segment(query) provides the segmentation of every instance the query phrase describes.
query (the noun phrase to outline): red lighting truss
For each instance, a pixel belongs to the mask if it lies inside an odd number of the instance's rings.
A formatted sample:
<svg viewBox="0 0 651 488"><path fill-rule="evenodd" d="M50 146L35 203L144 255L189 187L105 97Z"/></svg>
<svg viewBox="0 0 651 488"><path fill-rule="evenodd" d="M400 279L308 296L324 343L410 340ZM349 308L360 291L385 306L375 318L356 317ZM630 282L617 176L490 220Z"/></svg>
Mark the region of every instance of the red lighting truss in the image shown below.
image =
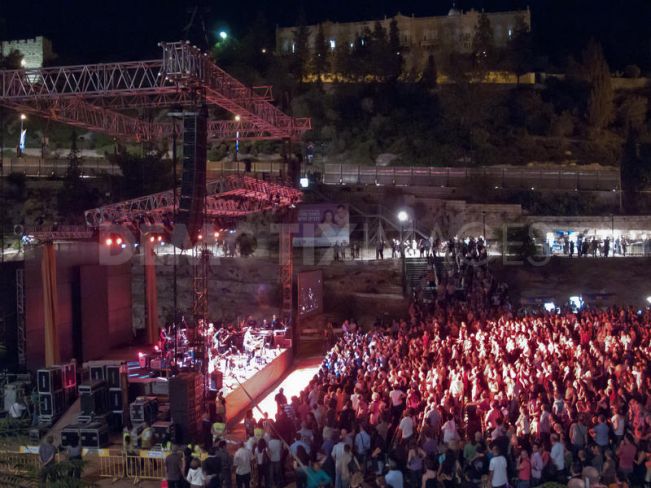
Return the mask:
<svg viewBox="0 0 651 488"><path fill-rule="evenodd" d="M207 55L186 42L160 43L163 53L161 60L109 63L0 71L0 105L54 120L123 138L142 140L154 140L170 136L173 129L172 122L146 121L132 113L122 114L120 110L190 106L203 99L210 106L216 106L238 116L238 120L210 120L209 125L209 137L223 139L259 140L264 139L297 139L312 126L309 118L295 118L285 114L270 103L272 97L271 86L248 87L214 64Z"/></svg>

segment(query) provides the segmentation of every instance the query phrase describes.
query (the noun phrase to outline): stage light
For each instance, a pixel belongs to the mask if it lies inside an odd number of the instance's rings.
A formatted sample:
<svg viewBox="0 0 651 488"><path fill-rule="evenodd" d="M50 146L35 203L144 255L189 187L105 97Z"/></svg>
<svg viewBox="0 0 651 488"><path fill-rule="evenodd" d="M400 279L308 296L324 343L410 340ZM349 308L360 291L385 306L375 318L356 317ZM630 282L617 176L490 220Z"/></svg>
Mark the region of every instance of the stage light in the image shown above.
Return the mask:
<svg viewBox="0 0 651 488"><path fill-rule="evenodd" d="M544 305L545 310L548 312L552 312L556 310L556 306L555 306L554 302L546 302Z"/></svg>
<svg viewBox="0 0 651 488"><path fill-rule="evenodd" d="M105 244L108 246L112 246L113 242L114 241L110 238L108 238L105 240Z"/></svg>
<svg viewBox="0 0 651 488"><path fill-rule="evenodd" d="M219 36L222 40L226 40L228 37L228 36L227 32L223 31L221 31L219 32Z"/></svg>
<svg viewBox="0 0 651 488"><path fill-rule="evenodd" d="M124 243L122 245L121 243L121 248L124 249L128 246Z"/></svg>
<svg viewBox="0 0 651 488"><path fill-rule="evenodd" d="M398 220L401 222L406 222L408 219L409 218L408 213L404 210L402 210L398 212Z"/></svg>
<svg viewBox="0 0 651 488"><path fill-rule="evenodd" d="M215 232L214 235L215 238L218 238L219 236L219 232Z"/></svg>
<svg viewBox="0 0 651 488"><path fill-rule="evenodd" d="M651 296L650 296L646 297L647 304L648 302L651 306Z"/></svg>
<svg viewBox="0 0 651 488"><path fill-rule="evenodd" d="M155 241L155 237L154 236L150 236L149 241L153 243Z"/></svg>
<svg viewBox="0 0 651 488"><path fill-rule="evenodd" d="M122 238L120 237L119 236L116 240L116 244L119 245L121 245L123 242Z"/></svg>
<svg viewBox="0 0 651 488"><path fill-rule="evenodd" d="M301 177L300 180L300 186L303 188L308 188L309 186L309 179L306 177Z"/></svg>
<svg viewBox="0 0 651 488"><path fill-rule="evenodd" d="M203 237L202 234L200 234L196 237L198 237L198 240L202 240Z"/></svg>
<svg viewBox="0 0 651 488"><path fill-rule="evenodd" d="M24 114L20 114L20 120L26 120L27 116Z"/></svg>
<svg viewBox="0 0 651 488"><path fill-rule="evenodd" d="M569 298L569 302L574 311L578 311L582 309L584 305L584 302L581 296L572 296Z"/></svg>
<svg viewBox="0 0 651 488"><path fill-rule="evenodd" d="M234 119L236 122L240 122L241 121L241 117L240 115L236 115L235 114Z"/></svg>
<svg viewBox="0 0 651 488"><path fill-rule="evenodd" d="M158 236L157 239L160 243L162 240L162 236Z"/></svg>

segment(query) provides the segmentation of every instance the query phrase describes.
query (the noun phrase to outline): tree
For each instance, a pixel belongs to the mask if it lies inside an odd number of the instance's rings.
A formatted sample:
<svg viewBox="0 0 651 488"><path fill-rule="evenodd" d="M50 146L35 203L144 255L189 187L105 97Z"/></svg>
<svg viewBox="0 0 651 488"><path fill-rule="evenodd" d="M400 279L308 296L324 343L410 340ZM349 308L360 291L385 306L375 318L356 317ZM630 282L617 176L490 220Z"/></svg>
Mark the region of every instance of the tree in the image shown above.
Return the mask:
<svg viewBox="0 0 651 488"><path fill-rule="evenodd" d="M493 31L490 21L486 13L482 12L479 17L478 22L476 26L472 43L472 51L475 65L482 73L491 68L495 58L495 47Z"/></svg>
<svg viewBox="0 0 651 488"><path fill-rule="evenodd" d="M23 55L17 50L12 50L6 55L0 54L0 69L16 69L20 68L22 59L23 59Z"/></svg>
<svg viewBox="0 0 651 488"><path fill-rule="evenodd" d="M308 45L309 35L309 30L306 24L304 12L299 12L298 27L294 32L293 47L293 53L291 67L292 74L299 83L303 81L306 74L309 61L310 58Z"/></svg>
<svg viewBox="0 0 651 488"><path fill-rule="evenodd" d="M370 52L370 67L371 73L379 80L384 80L390 74L390 67L388 62L391 58L387 51L389 46L386 31L380 22L376 21L372 32L370 35Z"/></svg>
<svg viewBox="0 0 651 488"><path fill-rule="evenodd" d="M64 178L62 187L57 194L58 212L61 219L70 223L83 223L83 211L95 206L96 200L95 195L86 184L82 178L81 161L77 144L77 133L73 130L71 138L71 143L70 152L68 156L68 164Z"/></svg>
<svg viewBox="0 0 651 488"><path fill-rule="evenodd" d="M326 43L322 25L320 24L316 35L314 51L312 59L312 63L313 71L317 78L318 83L322 81L322 75L328 71L328 46Z"/></svg>
<svg viewBox="0 0 651 488"><path fill-rule="evenodd" d="M427 59L420 78L420 83L428 88L435 88L437 84L437 79L438 73L436 63L434 56L430 54Z"/></svg>
<svg viewBox="0 0 651 488"><path fill-rule="evenodd" d="M352 74L352 48L344 42L336 44L333 56L333 70L336 75L346 81L350 79Z"/></svg>
<svg viewBox="0 0 651 488"><path fill-rule="evenodd" d="M613 115L613 93L609 68L604 56L601 46L595 41L591 39L583 53L583 58L582 69L584 78L590 85L590 90L587 107L587 117L589 125L598 131L604 128L612 121Z"/></svg>
<svg viewBox="0 0 651 488"><path fill-rule="evenodd" d="M115 177L116 181L114 185L114 196L116 200L132 198L168 190L172 185L173 164L171 160L162 158L162 153L154 152L141 156L129 153L124 148L120 148L116 154L107 154L107 159L120 168L121 175Z"/></svg>
<svg viewBox="0 0 651 488"><path fill-rule="evenodd" d="M390 56L390 60L388 63L388 75L390 80L397 80L402 73L404 59L401 52L400 37L400 31L397 22L395 18L391 20L389 28L388 48L388 55Z"/></svg>
<svg viewBox="0 0 651 488"><path fill-rule="evenodd" d="M519 84L521 76L531 70L533 53L531 45L532 41L530 29L523 16L520 15L516 17L515 26L509 44L509 65L517 77L517 83Z"/></svg>
<svg viewBox="0 0 651 488"><path fill-rule="evenodd" d="M637 209L638 192L645 187L649 176L649 172L642 163L639 153L639 133L634 129L630 128L627 134L627 138L622 151L622 157L620 163L620 176L622 196L623 210L629 213L634 213Z"/></svg>

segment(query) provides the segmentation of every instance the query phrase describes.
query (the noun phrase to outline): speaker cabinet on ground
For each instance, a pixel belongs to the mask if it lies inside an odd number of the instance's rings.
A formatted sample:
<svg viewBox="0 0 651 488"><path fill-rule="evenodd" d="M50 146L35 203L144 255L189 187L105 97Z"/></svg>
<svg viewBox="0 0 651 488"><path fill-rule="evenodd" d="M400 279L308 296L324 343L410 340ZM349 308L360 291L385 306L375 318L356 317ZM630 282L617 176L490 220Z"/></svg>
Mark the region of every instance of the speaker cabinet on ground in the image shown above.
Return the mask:
<svg viewBox="0 0 651 488"><path fill-rule="evenodd" d="M62 389L63 385L62 370L58 367L43 369L37 371L38 391L40 393L51 393Z"/></svg>

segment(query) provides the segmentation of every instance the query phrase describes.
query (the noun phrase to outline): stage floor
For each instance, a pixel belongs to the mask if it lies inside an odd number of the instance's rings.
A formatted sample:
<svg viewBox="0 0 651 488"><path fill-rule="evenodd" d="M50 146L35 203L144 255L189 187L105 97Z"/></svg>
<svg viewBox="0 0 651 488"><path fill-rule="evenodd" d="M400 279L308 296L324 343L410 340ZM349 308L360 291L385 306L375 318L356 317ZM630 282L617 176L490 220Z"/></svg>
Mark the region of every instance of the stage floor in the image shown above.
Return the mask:
<svg viewBox="0 0 651 488"><path fill-rule="evenodd" d="M291 349L281 349L279 354L265 366L252 376L242 382L239 377L239 382L231 375L224 375L224 386L228 388L228 392L225 396L226 404L226 417L227 423L231 423L238 418L249 409L253 408L259 397L272 387L282 378L292 365L293 355ZM233 382L229 385L225 384L230 381Z"/></svg>

